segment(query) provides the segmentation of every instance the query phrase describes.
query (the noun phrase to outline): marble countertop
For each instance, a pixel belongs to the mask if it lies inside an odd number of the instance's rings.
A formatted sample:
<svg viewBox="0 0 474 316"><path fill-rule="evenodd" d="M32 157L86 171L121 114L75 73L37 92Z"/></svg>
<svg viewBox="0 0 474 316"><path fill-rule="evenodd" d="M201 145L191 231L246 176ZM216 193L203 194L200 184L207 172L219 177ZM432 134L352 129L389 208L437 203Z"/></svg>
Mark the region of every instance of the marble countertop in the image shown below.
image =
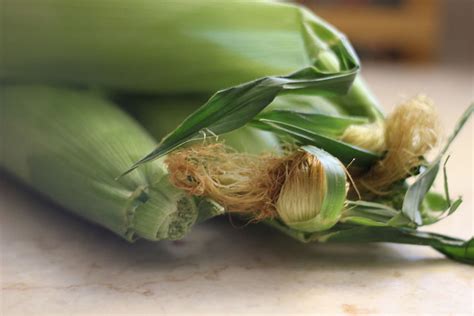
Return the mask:
<svg viewBox="0 0 474 316"><path fill-rule="evenodd" d="M183 241L153 243L144 241L128 244L114 235L68 214L9 179L0 178L0 274L1 282L0 315L88 315L109 314L118 315L231 314L276 315L307 314L356 315L381 314L472 315L474 311L474 268L445 259L435 251L425 247L385 244L357 245L306 245L300 244L266 227L234 227L224 218L198 225ZM473 69L433 67L399 67L391 65L369 65L364 68L367 79L386 108L421 91L434 98L439 107L446 131L450 131L456 119L474 98ZM474 235L473 208L473 124L471 120L452 148L452 155L448 167L452 192L464 195L464 203L455 215L428 229L464 238Z"/></svg>

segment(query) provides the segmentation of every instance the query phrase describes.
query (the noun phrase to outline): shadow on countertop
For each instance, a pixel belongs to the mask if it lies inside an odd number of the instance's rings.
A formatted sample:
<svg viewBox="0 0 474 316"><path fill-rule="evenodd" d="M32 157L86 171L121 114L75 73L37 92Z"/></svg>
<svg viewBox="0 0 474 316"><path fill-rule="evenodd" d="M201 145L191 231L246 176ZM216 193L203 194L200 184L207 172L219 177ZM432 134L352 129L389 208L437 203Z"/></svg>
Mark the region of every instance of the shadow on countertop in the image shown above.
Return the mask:
<svg viewBox="0 0 474 316"><path fill-rule="evenodd" d="M255 310L259 313L284 314L319 310L331 313L337 311L348 315L365 314L387 309L384 302L391 302L393 311L410 296L413 301L419 301L430 287L430 295L445 296L444 287L429 285L435 280L456 288L469 288L471 268L445 259L429 248L413 246L381 244L301 244L263 225L249 225L239 228L229 222L228 218L215 219L199 225L183 240L155 242L141 241L130 244L112 233L69 214L11 179L0 175L0 254L1 258L0 273L5 311L20 311L24 314L33 314L39 309L48 315L82 311L86 313L112 313L129 309L134 313L196 313L223 315L223 311ZM383 292L384 301L378 299ZM465 295L458 300L464 303Z"/></svg>
<svg viewBox="0 0 474 316"><path fill-rule="evenodd" d="M152 242L141 240L131 244L100 227L91 224L67 212L46 199L33 192L1 172L0 177L0 192L2 196L0 207L1 243L3 249L12 248L15 243L22 242L30 243L45 255L52 256L61 252L61 248L72 250L84 260L101 261L107 258L108 266L115 264L142 270L173 269L182 264L205 265L209 262L224 262L230 265L240 265L245 269L268 269L279 268L303 270L322 269L382 269L425 265L442 264L448 261L430 249L424 247L382 244L302 244L264 225L233 223L226 217L217 218L198 225L183 240ZM420 250L420 254L416 255L416 250ZM9 249L10 253L16 249Z"/></svg>

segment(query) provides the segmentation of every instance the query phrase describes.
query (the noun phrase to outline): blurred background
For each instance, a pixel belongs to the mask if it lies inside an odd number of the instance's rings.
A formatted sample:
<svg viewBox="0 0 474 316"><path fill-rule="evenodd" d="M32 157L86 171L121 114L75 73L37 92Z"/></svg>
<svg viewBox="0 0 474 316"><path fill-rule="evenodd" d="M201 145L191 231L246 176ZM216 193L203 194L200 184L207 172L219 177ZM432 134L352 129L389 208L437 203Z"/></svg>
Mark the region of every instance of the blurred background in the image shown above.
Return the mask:
<svg viewBox="0 0 474 316"><path fill-rule="evenodd" d="M474 1L470 0L301 0L297 2L306 6L336 26L348 36L362 58L387 61L400 61L414 63L468 63L472 64L474 53L473 47L474 39L472 32L474 28Z"/></svg>

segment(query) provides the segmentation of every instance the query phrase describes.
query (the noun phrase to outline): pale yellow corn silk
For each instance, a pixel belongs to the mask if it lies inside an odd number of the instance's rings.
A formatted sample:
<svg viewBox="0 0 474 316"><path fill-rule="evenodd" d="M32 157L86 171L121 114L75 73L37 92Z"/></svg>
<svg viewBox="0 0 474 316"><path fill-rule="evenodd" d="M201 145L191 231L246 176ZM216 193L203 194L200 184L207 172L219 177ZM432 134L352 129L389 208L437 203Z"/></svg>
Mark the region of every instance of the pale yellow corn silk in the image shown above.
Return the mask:
<svg viewBox="0 0 474 316"><path fill-rule="evenodd" d="M234 212L247 215L252 219L257 221L265 219L278 217L290 221L312 218L319 208L311 208L320 204L324 195L324 173L321 165L317 159L312 155L302 151L298 151L283 157L278 157L268 154L258 156L240 153L231 150L222 144L198 145L179 150L170 154L166 160L170 174L170 181L177 187L197 196L206 196L223 205L228 212ZM295 209L299 209L299 213L293 213ZM309 202L311 205L301 205Z"/></svg>
<svg viewBox="0 0 474 316"><path fill-rule="evenodd" d="M439 140L440 130L440 125L438 115L431 100L425 96L420 95L397 106L391 115L385 121L384 136L385 150L386 152L384 158L379 161L366 173L355 177L355 184L361 192L367 191L379 195L390 193L390 186L395 182L403 179L410 175L414 169L422 163L423 156L427 154L432 148L436 146ZM374 134L379 137L381 127L376 127ZM362 148L373 149L368 147L361 146ZM370 134L370 130L365 131ZM365 136L359 136L360 139ZM358 137L352 137L354 140Z"/></svg>
<svg viewBox="0 0 474 316"><path fill-rule="evenodd" d="M378 121L373 123L360 125L351 125L346 129L340 139L344 142L378 153L382 153L386 150L385 137L385 126L383 121Z"/></svg>
<svg viewBox="0 0 474 316"><path fill-rule="evenodd" d="M276 209L280 218L286 223L304 222L313 218L318 214L321 209L326 194L325 175L323 166L315 156L301 153L292 164L285 182L284 182L276 202Z"/></svg>

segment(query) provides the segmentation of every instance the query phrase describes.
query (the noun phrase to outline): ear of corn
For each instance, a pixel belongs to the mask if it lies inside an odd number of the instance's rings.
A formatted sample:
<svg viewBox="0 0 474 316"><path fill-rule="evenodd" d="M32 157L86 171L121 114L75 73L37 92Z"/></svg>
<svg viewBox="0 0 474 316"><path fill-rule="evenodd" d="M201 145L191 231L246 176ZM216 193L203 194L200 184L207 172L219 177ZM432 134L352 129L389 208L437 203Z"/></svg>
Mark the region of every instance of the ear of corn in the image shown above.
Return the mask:
<svg viewBox="0 0 474 316"><path fill-rule="evenodd" d="M0 76L2 80L63 82L103 87L114 90L165 94L192 93L210 94L222 89L269 76L287 76L298 71L301 75L292 78L300 82L287 83L279 90L267 81L252 89L263 89L269 93L263 102L268 103L282 90L297 89L313 94L322 94L322 100L333 102L350 114L380 119L381 113L376 101L361 78L357 78L347 95L342 95L349 87L342 78L352 81L358 69L358 60L346 38L324 21L299 6L279 2L263 1L161 1L145 0L133 1L87 0L72 4L59 0L2 0L2 15ZM328 92L330 81L340 87L335 96ZM234 104L233 99L220 98L224 106ZM253 97L250 91L245 93L247 98Z"/></svg>
<svg viewBox="0 0 474 316"><path fill-rule="evenodd" d="M210 93L234 85L268 75L285 75L308 65L304 39L300 34L301 24L299 9L289 5L265 2L237 1L194 1L190 0L170 1L138 0L85 0L71 4L60 0L2 0L2 78L29 80L35 79L105 86L114 89L158 93L177 93L181 92Z"/></svg>
<svg viewBox="0 0 474 316"><path fill-rule="evenodd" d="M299 6L275 2L216 1L201 1L159 2L144 0L138 2L116 1L112 5L106 0L94 1L88 0L72 5L59 0L21 1L3 0L4 18L2 32L3 57L0 66L0 77L7 80L65 82L97 86L114 90L154 93L199 93L209 94L219 89L228 88L216 94L206 103L207 111L198 113L164 141L159 150L146 160L170 151L179 143L192 141L210 134L222 134L242 126L271 103L282 92L318 96L322 108L329 103L349 114L365 116L372 120L380 120L381 114L376 101L358 75L359 63L353 49L344 36L324 21ZM211 119L205 117L211 112L217 114ZM34 59L29 53L34 46Z"/></svg>
<svg viewBox="0 0 474 316"><path fill-rule="evenodd" d="M89 0L72 3L59 0L0 0L2 11L0 78L1 83L36 82L92 87L111 93L179 95L197 95L203 105L180 123L165 117L150 121L160 107L128 108L156 138L167 134L154 151L139 160L156 143L135 122L109 102L88 92L36 86L3 86L1 92L3 121L0 130L7 140L2 143L1 167L73 212L106 227L129 240L142 237L152 240L182 238L193 224L223 212L223 206L230 205L239 212L243 194L248 198L247 212L261 211L266 223L303 242L394 242L429 245L457 261L474 263L474 244L440 235L415 231L418 226L433 223L456 210L462 200L451 201L445 184L446 197L437 199L428 192L441 166L443 153L430 165L421 165L423 157L416 157L414 165L419 175L410 187L404 180L414 172L405 170L388 179L393 191L388 197L354 201L346 201L346 176L364 174L388 160L384 141L376 141L383 132L383 113L359 74L359 61L346 37L324 21L300 7L280 2L217 1ZM281 143L289 140L307 151L289 157L265 157L274 168L267 168L257 157L220 150L222 165L239 169L239 163L250 162L241 170L232 170L210 165L201 168L199 154L194 162L197 177L203 169L216 200L192 198L171 184L162 157L180 147L208 138L224 138L240 150L258 152L265 148L275 149L275 136L268 131L279 135ZM187 177L188 158L184 152L179 169L184 190L189 183L200 189L195 177ZM295 194L304 194L298 207L285 207ZM130 166L139 170L116 180L116 176ZM248 147L242 139L251 137L263 141ZM472 112L472 107L463 118L449 144ZM203 162L215 161L207 148L200 148L207 155ZM254 205L264 205L268 210L253 210ZM360 177L355 183L374 183ZM293 191L297 185L305 185L305 190ZM353 198L357 190L351 188L348 196ZM179 109L175 119L188 111ZM259 166L259 173L255 173L251 166ZM352 166L348 172L341 163ZM262 194L253 190L255 183ZM173 111L177 101L171 99ZM267 170L278 171L269 176Z"/></svg>
<svg viewBox="0 0 474 316"><path fill-rule="evenodd" d="M461 203L463 199L450 200L447 183L446 174L444 174L445 188L445 198L429 192L449 147L474 111L474 104L472 104L461 117L449 139L438 155L431 164L424 166L412 185L401 186L396 194L401 196L402 202L398 210L385 204L383 200L378 202L358 201L346 201L347 205L340 216L338 223L323 232L309 232L299 228L295 229L276 220L267 220L266 223L288 235L303 242L309 242L313 241L324 242L388 242L430 246L453 260L469 264L474 264L474 238L467 241L434 233L416 231L417 226L428 225L434 223L454 213ZM390 197L395 200L395 194Z"/></svg>
<svg viewBox="0 0 474 316"><path fill-rule="evenodd" d="M416 230L417 226L429 224L441 219L446 214L451 215L458 207L462 200L450 201L446 183L446 197L435 203L438 210L433 214L423 209L423 204L431 209L432 199L428 192L438 172L442 158L446 153L447 149L472 113L473 105L464 114L446 145L432 164L423 168L413 184L409 186L400 186L391 198L396 199L395 195L399 195L402 202L396 209L385 204L387 202L346 201L346 184L344 170L340 161L326 152L311 146L304 147L317 158L325 162L323 168L328 178L318 177L318 171L309 171L311 167L306 165L300 173L288 168L286 179L276 202L276 209L279 215L279 220L266 219L268 224L301 241L338 242L392 242L428 245L448 256L456 260L469 263L474 263L472 242L429 233L421 233ZM319 133L332 137L343 132L349 125L366 122L356 117L347 118L322 114L306 113L279 109L263 113L255 118L257 127L262 128L261 122L271 121L283 123L285 130L271 124L263 129L275 132L282 131L294 137L302 135L307 136L298 138L301 144L311 144ZM334 155L344 162L344 150L334 150ZM296 125L294 129L288 129L292 124ZM301 173L301 177L293 177ZM314 120L320 125L315 126ZM331 128L325 129L326 124Z"/></svg>
<svg viewBox="0 0 474 316"><path fill-rule="evenodd" d="M116 177L132 162L145 153L155 142L139 125L112 104L91 93L39 86L18 86L13 85L0 87L1 117L0 132L2 136L0 165L9 172L69 210L89 220L106 227L128 240L133 240L140 237L152 240L181 238L190 228L198 217L198 211L194 200L175 188L168 182L167 173L162 161L158 161L125 178L115 181Z"/></svg>

